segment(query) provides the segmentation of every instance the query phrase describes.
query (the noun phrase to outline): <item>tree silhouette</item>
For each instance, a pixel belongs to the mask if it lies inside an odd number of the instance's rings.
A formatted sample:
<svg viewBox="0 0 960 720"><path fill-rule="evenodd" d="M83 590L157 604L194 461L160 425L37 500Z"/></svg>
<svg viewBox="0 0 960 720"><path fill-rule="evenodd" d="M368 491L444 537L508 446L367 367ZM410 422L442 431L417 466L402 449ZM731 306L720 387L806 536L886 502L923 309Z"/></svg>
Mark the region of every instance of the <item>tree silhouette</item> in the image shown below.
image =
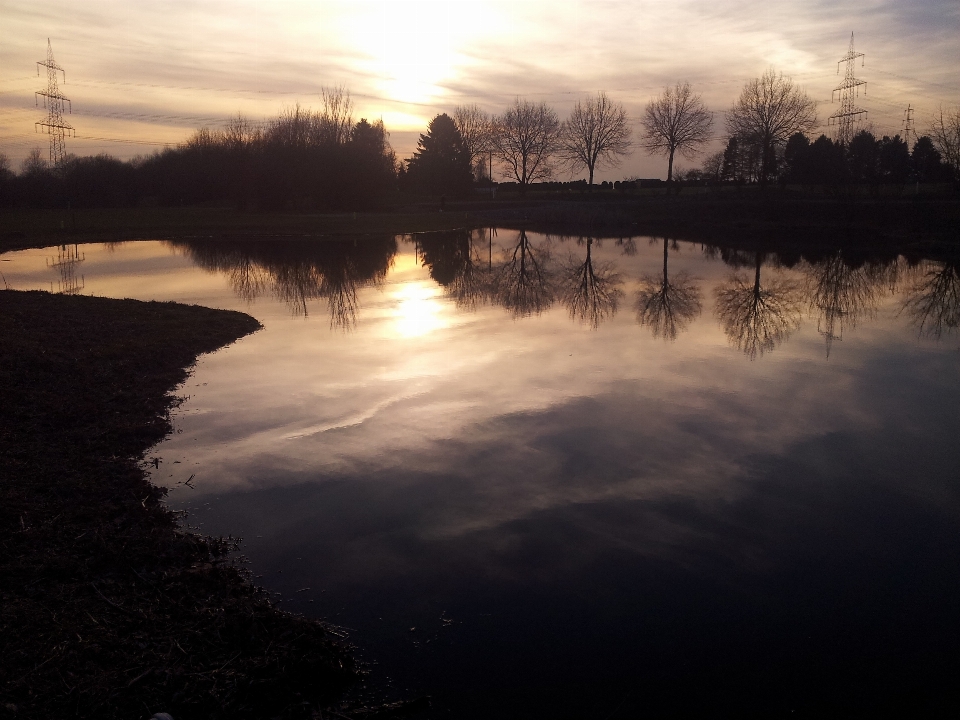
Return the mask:
<svg viewBox="0 0 960 720"><path fill-rule="evenodd" d="M484 175L484 162L486 154L491 150L491 137L492 127L491 120L488 114L475 104L456 106L453 118L457 128L462 137L470 157L470 164L478 180Z"/></svg>
<svg viewBox="0 0 960 720"><path fill-rule="evenodd" d="M800 326L800 293L795 284L783 279L778 279L764 285L761 281L762 252L755 253L755 275L753 283L740 273L733 275L727 283L716 288L716 313L722 327L731 342L751 360L773 350L788 338Z"/></svg>
<svg viewBox="0 0 960 720"><path fill-rule="evenodd" d="M317 299L327 300L331 328L349 330L355 326L358 312L358 290L364 287L381 284L390 268L397 250L395 236L369 237L362 242L330 241L322 243L308 243L296 241L169 241L172 246L186 252L197 265L212 272L221 272L228 275L234 291L249 302L269 292L278 300L287 304L292 314L307 316L309 312L308 302Z"/></svg>
<svg viewBox="0 0 960 720"><path fill-rule="evenodd" d="M550 258L547 248L536 248L529 240L525 230L520 230L514 248L504 251L502 262L493 268L492 279L492 299L499 304L512 312L515 318L541 313L549 308L555 300L555 293L553 287L553 275L549 266Z"/></svg>
<svg viewBox="0 0 960 720"><path fill-rule="evenodd" d="M621 104L613 102L601 91L593 98L578 100L569 117L563 124L560 154L573 171L588 170L588 185L593 185L595 168L605 165L613 167L618 166L622 157L631 151L630 137L631 133L626 112Z"/></svg>
<svg viewBox="0 0 960 720"><path fill-rule="evenodd" d="M666 340L675 340L679 333L684 330L691 320L701 314L702 304L702 292L696 284L696 279L684 272L678 273L671 282L668 272L668 260L669 242L667 238L663 238L663 265L662 276L644 275L641 279L641 285L636 299L637 321L642 325L650 327L655 338L662 337Z"/></svg>
<svg viewBox="0 0 960 720"><path fill-rule="evenodd" d="M584 242L582 238L578 241L586 246L586 255L584 261L571 257L562 270L561 279L561 301L567 308L571 317L597 329L605 319L615 314L623 294L619 287L623 280L610 262L594 263L591 252L594 241L591 237Z"/></svg>
<svg viewBox="0 0 960 720"><path fill-rule="evenodd" d="M932 119L928 133L937 149L940 153L944 162L949 165L952 170L955 180L960 180L960 105L946 111L942 104Z"/></svg>
<svg viewBox="0 0 960 720"><path fill-rule="evenodd" d="M672 183L675 152L679 151L684 157L692 158L709 139L713 120L698 94L694 94L688 82L684 82L672 87L665 87L661 94L646 106L641 122L643 133L642 145L650 153L666 154L668 158L668 184Z"/></svg>
<svg viewBox="0 0 960 720"><path fill-rule="evenodd" d="M471 155L465 142L453 119L444 113L436 116L430 121L427 134L421 134L414 155L407 162L407 179L416 187L435 194L461 195L469 191L472 181Z"/></svg>
<svg viewBox="0 0 960 720"><path fill-rule="evenodd" d="M925 335L939 339L945 331L949 332L960 326L960 262L952 260L944 263L931 263L918 281L908 290L902 306L918 327L920 336Z"/></svg>
<svg viewBox="0 0 960 720"><path fill-rule="evenodd" d="M827 358L830 353L834 339L841 339L845 330L852 330L863 317L874 313L884 293L885 286L896 283L897 264L863 264L858 266L848 263L840 251L825 260L808 266L805 271L808 298L811 309L818 314L818 330L825 339Z"/></svg>
<svg viewBox="0 0 960 720"><path fill-rule="evenodd" d="M764 186L776 165L776 148L787 141L792 134L811 130L817 126L816 102L790 80L770 69L759 78L752 80L745 85L727 116L727 125L730 136L739 138L742 143L756 145L760 159L759 179Z"/></svg>
<svg viewBox="0 0 960 720"><path fill-rule="evenodd" d="M423 266L428 267L432 278L445 289L448 296L453 299L458 307L464 309L474 309L488 300L490 292L490 269L480 258L474 250L474 239L485 244L486 230L458 230L424 234L417 239L418 246Z"/></svg>
<svg viewBox="0 0 960 720"><path fill-rule="evenodd" d="M506 176L520 185L521 194L525 192L529 183L552 177L552 157L560 147L561 125L555 111L543 102L536 104L516 97L513 105L494 120L491 144L494 154L505 169Z"/></svg>

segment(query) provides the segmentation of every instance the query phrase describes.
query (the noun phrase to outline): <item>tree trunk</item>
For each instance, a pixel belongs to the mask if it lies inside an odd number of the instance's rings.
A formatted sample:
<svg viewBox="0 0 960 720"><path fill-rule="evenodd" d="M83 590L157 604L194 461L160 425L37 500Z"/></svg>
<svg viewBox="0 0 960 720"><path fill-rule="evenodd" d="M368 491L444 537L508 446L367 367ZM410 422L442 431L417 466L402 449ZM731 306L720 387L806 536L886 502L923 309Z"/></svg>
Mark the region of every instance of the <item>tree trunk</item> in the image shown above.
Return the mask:
<svg viewBox="0 0 960 720"><path fill-rule="evenodd" d="M675 149L671 148L669 153L668 166L667 190L668 195L672 187L673 181L673 173L674 155Z"/></svg>

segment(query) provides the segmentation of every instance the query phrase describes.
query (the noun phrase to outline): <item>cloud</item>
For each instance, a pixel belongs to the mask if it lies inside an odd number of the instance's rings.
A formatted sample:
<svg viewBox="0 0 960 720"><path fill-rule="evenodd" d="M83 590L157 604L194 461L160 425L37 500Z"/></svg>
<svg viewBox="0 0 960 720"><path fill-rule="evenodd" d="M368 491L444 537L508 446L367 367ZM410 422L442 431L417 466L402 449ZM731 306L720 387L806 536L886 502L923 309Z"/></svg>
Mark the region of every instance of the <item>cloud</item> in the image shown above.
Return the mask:
<svg viewBox="0 0 960 720"><path fill-rule="evenodd" d="M68 70L64 92L73 100L79 136L167 142L182 140L199 124L222 122L239 111L258 121L295 102L316 105L321 87L341 84L353 92L358 116L388 118L399 155L408 156L430 116L463 103L477 103L494 113L519 94L545 100L565 114L579 96L603 89L625 104L635 118L662 86L685 79L693 83L713 110L725 111L745 81L772 65L792 77L826 105L837 82L836 65L853 30L868 63L858 71L869 83L861 103L880 132L898 132L908 102L922 123L937 105L960 100L960 85L955 72L960 6L951 0L929 0L917 3L865 0L851 4L733 0L726 2L547 1L393 2L191 2L172 0L142 6L111 0L83 4L6 2L0 41L0 144L15 160L44 140L31 127L41 113L34 108L33 91L40 88L34 63L44 57L46 37L51 37L57 60ZM601 179L663 174L663 160L638 153L619 169L601 175ZM116 155L129 156L143 151L142 145L111 144ZM104 142L77 139L68 149L83 153Z"/></svg>

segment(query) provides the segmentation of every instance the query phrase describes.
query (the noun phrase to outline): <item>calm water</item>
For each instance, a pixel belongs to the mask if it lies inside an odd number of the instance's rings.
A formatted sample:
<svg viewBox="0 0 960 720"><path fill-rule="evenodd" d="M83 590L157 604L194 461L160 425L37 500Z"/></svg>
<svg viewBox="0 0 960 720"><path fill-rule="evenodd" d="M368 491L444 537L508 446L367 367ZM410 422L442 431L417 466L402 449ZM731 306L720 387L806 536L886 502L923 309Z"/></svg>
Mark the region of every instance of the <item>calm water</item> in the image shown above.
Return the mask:
<svg viewBox="0 0 960 720"><path fill-rule="evenodd" d="M183 302L248 311L265 329L203 359L181 393L190 397L175 415L176 433L151 453L163 459L155 480L172 488L169 502L207 533L240 535L258 581L282 597L284 607L342 625L373 667L372 681L402 696L432 695L435 717L625 717L861 714L958 708L956 674L960 643L960 274L958 265L915 258L759 255L649 238L578 240L500 230L335 242L141 242L33 250L3 255L0 269L8 286Z"/></svg>

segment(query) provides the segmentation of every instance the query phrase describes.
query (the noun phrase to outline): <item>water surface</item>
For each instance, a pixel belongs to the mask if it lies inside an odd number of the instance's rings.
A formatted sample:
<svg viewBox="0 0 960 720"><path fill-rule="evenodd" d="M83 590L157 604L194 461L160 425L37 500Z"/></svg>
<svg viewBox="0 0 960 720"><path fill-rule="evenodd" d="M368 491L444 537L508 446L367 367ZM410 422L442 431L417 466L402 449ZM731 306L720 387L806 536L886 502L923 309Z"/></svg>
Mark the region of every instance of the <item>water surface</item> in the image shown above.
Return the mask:
<svg viewBox="0 0 960 720"><path fill-rule="evenodd" d="M151 453L163 460L154 478L206 533L241 535L255 575L291 609L345 626L373 668L373 681L404 695L431 694L436 717L655 717L697 712L704 716L779 715L955 708L960 608L958 264L915 257L759 254L654 238L589 239L489 230L316 243L292 240L143 242L30 250L4 255L0 269L10 287L177 301L246 311L262 321L265 329L202 359L181 393L189 397L175 415L175 433Z"/></svg>

